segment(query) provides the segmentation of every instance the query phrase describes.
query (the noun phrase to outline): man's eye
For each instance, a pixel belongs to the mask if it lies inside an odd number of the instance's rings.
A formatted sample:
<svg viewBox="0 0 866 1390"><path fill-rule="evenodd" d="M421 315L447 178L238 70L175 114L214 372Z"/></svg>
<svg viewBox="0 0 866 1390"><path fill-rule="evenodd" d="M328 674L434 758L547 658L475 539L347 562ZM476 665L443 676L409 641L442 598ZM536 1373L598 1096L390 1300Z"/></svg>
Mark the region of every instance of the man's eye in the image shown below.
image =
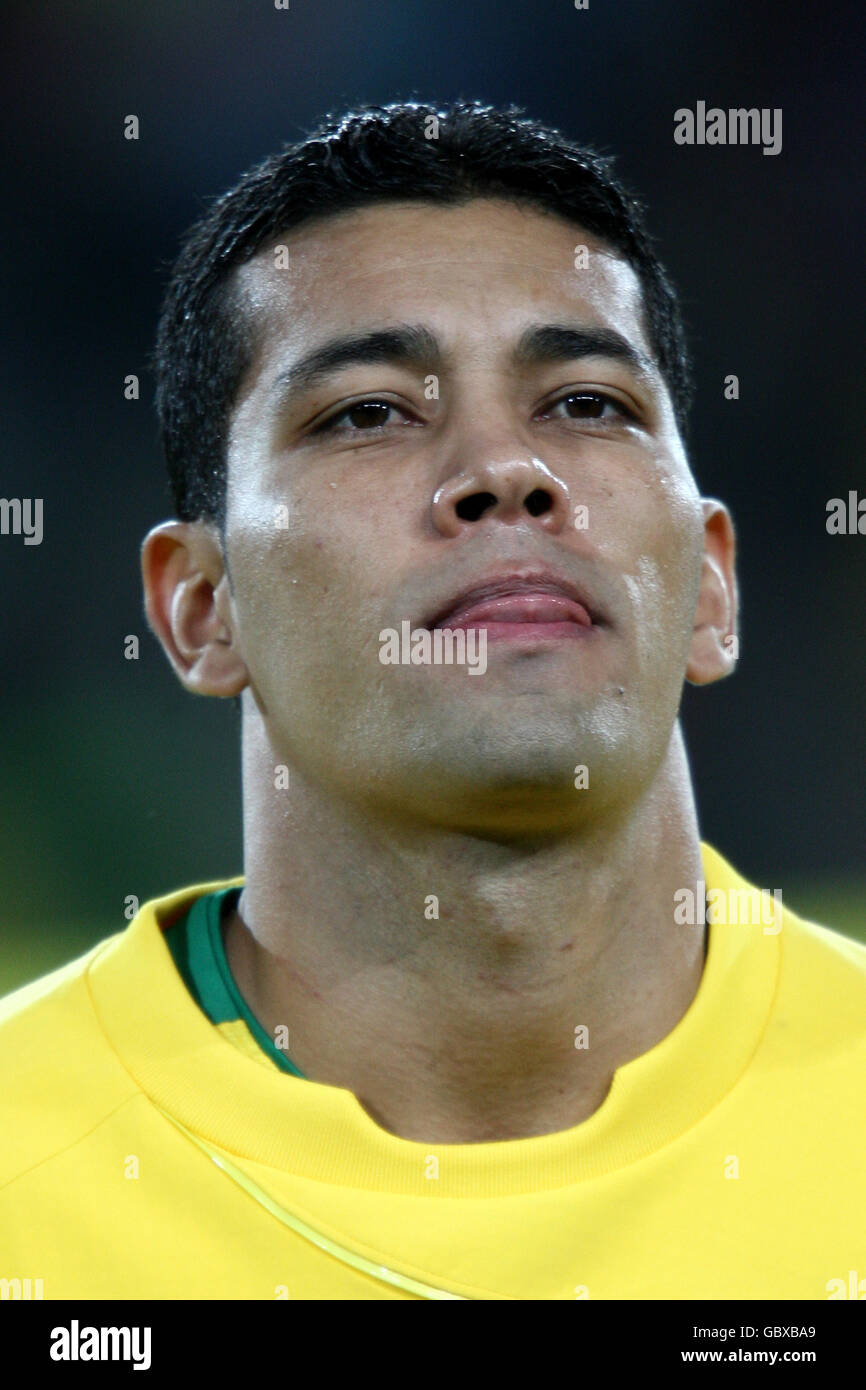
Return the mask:
<svg viewBox="0 0 866 1390"><path fill-rule="evenodd" d="M369 431L384 427L389 421L389 413L397 411L397 407L387 401L375 399L356 402L331 416L315 427L310 433L316 434L335 429L339 421L347 421L351 428L350 432L359 431Z"/></svg>
<svg viewBox="0 0 866 1390"><path fill-rule="evenodd" d="M312 435L348 428L349 432L373 432L393 422L390 416L403 413L393 403L380 399L373 398L353 403L329 417L311 430ZM566 413L565 418L577 420L592 420L608 418L611 411L620 418L634 419L633 414L619 401L603 392L593 391L572 391L555 403L543 413L550 416L564 406Z"/></svg>
<svg viewBox="0 0 866 1390"><path fill-rule="evenodd" d="M543 413L551 415L562 406L567 408L565 418L580 420L603 419L608 408L621 417L627 419L634 419L633 414L618 400L602 392L592 391L574 391L561 398Z"/></svg>

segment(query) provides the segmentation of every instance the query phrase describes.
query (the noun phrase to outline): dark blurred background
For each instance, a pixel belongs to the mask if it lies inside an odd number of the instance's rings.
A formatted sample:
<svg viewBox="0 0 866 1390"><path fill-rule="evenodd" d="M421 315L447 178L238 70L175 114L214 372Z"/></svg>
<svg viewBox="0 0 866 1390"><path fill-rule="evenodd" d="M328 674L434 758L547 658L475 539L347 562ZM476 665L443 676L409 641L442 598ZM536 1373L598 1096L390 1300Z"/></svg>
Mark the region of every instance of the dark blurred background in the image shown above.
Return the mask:
<svg viewBox="0 0 866 1390"><path fill-rule="evenodd" d="M269 0L67 0L47 6L4 8L6 286L1 496L44 498L44 542L0 535L3 903L0 991L42 972L124 925L123 901L242 871L238 718L230 704L183 693L144 620L137 553L147 527L171 513L158 450L148 360L166 271L186 225L251 163L303 132L327 110L367 100L474 98L520 105L609 154L646 203L662 256L683 296L698 371L691 458L700 489L727 501L738 527L743 643L737 675L713 688L685 689L683 712L704 836L759 887L781 887L790 906L840 929L866 935L864 680L866 676L866 535L827 535L827 500L866 488L863 325L864 25L854 6L732 5L729 0L594 0L581 12L568 0L294 0L282 11ZM673 112L706 105L783 108L783 148L675 146ZM140 635L140 660L124 660L125 635ZM739 376L740 400L724 399L724 376ZM123 398L128 373L141 378L140 400ZM139 116L140 140L123 139L126 115Z"/></svg>

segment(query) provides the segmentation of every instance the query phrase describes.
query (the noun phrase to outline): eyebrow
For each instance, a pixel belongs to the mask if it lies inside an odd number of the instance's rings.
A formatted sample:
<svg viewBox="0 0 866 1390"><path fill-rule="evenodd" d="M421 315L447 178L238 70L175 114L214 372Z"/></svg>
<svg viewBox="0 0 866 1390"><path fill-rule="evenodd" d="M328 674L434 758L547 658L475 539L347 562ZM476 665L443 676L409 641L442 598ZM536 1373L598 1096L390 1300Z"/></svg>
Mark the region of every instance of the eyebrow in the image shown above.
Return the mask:
<svg viewBox="0 0 866 1390"><path fill-rule="evenodd" d="M447 357L436 335L427 326L406 324L333 339L314 349L277 375L270 388L281 410L298 397L345 368L358 365L387 364L440 372ZM511 356L515 366L528 367L589 357L603 357L622 362L636 374L644 377L658 374L653 360L633 345L617 331L606 327L588 327L563 323L542 323L529 326L521 335Z"/></svg>

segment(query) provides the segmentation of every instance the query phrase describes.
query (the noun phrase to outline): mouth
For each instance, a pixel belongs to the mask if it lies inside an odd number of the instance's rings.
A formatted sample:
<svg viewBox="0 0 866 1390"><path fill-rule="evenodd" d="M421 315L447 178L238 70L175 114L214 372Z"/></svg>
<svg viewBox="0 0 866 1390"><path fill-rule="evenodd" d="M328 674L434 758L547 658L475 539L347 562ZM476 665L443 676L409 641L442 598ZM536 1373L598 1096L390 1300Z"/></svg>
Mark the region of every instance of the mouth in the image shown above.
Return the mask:
<svg viewBox="0 0 866 1390"><path fill-rule="evenodd" d="M462 591L432 615L424 625L430 629L484 629L489 639L584 640L604 624L604 619L584 593L569 581L546 572L534 571L499 575Z"/></svg>

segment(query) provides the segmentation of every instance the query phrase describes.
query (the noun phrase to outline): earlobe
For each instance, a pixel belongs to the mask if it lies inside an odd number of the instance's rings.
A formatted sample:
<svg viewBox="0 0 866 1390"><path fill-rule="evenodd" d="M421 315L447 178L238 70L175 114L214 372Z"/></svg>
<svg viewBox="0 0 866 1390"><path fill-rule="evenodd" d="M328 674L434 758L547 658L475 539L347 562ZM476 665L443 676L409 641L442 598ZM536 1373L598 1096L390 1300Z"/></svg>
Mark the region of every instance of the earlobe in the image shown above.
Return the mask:
<svg viewBox="0 0 866 1390"><path fill-rule="evenodd" d="M149 623L183 686L193 693L228 698L238 695L250 681L239 651L232 620L230 602L226 603L228 584L220 544L211 526L205 522L167 521L151 529L142 544L141 561L146 613Z"/></svg>
<svg viewBox="0 0 866 1390"><path fill-rule="evenodd" d="M702 499L704 519L704 553L691 644L685 674L687 682L697 685L709 684L730 674L734 670L738 654L737 622L738 618L738 597L735 567L736 547L733 523L728 509L715 499Z"/></svg>

